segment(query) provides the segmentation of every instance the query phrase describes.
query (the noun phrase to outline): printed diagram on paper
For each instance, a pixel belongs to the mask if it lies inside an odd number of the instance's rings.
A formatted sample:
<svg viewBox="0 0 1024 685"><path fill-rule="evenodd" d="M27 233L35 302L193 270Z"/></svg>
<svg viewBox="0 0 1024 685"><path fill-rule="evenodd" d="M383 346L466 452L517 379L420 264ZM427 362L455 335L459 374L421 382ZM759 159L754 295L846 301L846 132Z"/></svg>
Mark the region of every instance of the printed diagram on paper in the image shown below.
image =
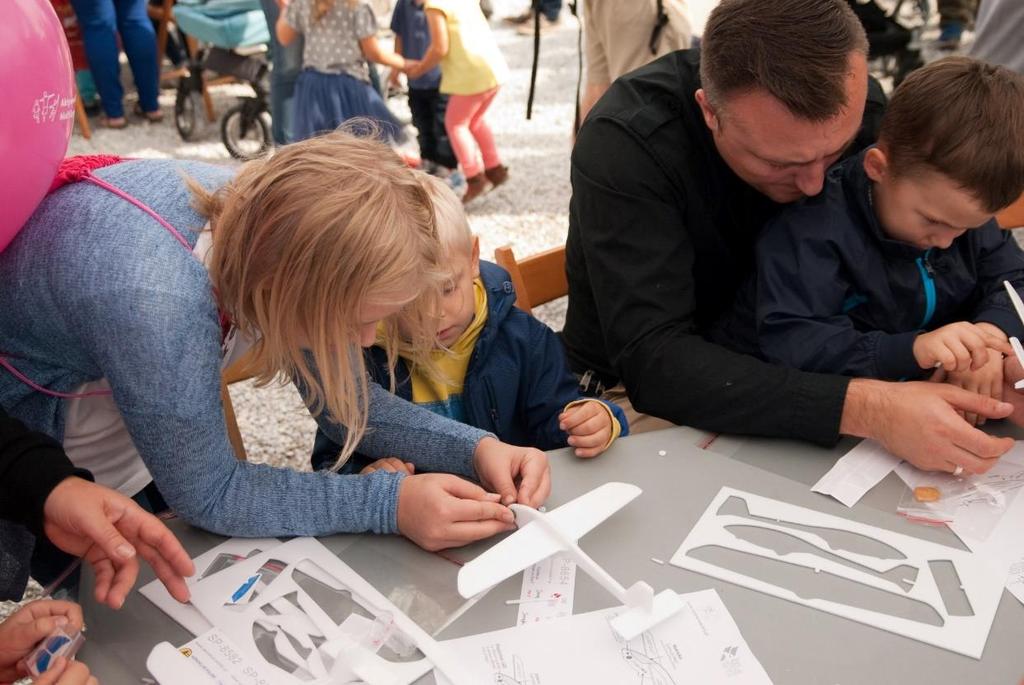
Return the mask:
<svg viewBox="0 0 1024 685"><path fill-rule="evenodd" d="M573 610L576 564L574 560L563 555L554 555L527 568L524 573L516 625L524 625L571 616Z"/></svg>
<svg viewBox="0 0 1024 685"><path fill-rule="evenodd" d="M681 596L685 606L682 611L632 640L623 642L609 622L622 611L621 607L574 616L563 620L540 623L443 642L467 665L473 682L500 685L561 685L567 683L615 683L619 685L682 685L687 683L749 685L771 683L769 678L750 650L721 600L713 589Z"/></svg>
<svg viewBox="0 0 1024 685"><path fill-rule="evenodd" d="M674 555L672 564L972 657L980 659L1002 594L1006 567L967 552L730 488L722 488Z"/></svg>

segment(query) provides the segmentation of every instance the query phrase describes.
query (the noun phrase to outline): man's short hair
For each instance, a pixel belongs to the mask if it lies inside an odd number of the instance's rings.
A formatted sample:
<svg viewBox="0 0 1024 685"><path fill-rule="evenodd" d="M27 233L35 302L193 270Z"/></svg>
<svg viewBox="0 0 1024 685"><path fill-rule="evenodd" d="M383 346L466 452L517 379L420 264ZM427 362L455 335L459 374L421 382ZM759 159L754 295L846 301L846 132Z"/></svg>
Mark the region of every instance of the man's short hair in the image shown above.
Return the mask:
<svg viewBox="0 0 1024 685"><path fill-rule="evenodd" d="M994 213L1011 204L1024 192L1024 77L1006 68L965 57L948 57L912 72L895 91L883 119L879 135L879 144L888 156L893 173L900 175L922 168L929 168L946 176L976 197L987 211Z"/></svg>
<svg viewBox="0 0 1024 685"><path fill-rule="evenodd" d="M846 79L850 71L849 56L854 51L868 55L868 42L862 25L845 0L723 0L710 14L702 40L700 74L703 88L712 106L719 109L730 95L761 89L780 101L796 116L811 121L824 121L835 117L846 105Z"/></svg>

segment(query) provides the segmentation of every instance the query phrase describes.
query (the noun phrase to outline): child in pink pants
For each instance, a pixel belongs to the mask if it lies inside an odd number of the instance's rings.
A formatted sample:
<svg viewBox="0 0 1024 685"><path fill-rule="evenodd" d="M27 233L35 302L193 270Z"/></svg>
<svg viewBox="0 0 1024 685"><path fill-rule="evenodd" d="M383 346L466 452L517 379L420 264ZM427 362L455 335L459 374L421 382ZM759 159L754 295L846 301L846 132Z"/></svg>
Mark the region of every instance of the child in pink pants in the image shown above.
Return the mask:
<svg viewBox="0 0 1024 685"><path fill-rule="evenodd" d="M467 179L467 189L462 202L467 203L488 190L505 182L508 177L508 168L502 164L492 133L485 116L508 72L508 66L500 52L477 0L426 0L425 6L431 43L419 65L406 67L408 76L414 78L438 65L441 69L440 92L449 95L445 126L451 145Z"/></svg>

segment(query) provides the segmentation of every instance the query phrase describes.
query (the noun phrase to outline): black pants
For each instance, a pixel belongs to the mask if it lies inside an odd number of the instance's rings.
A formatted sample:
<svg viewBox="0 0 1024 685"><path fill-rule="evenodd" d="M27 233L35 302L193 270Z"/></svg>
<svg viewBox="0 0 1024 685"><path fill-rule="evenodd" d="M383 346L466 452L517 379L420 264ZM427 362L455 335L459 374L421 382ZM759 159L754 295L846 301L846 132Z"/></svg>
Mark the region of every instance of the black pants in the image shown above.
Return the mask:
<svg viewBox="0 0 1024 685"><path fill-rule="evenodd" d="M458 165L446 133L444 122L448 96L440 93L437 89L415 89L409 88L408 100L413 123L418 133L418 142L422 158L454 170Z"/></svg>

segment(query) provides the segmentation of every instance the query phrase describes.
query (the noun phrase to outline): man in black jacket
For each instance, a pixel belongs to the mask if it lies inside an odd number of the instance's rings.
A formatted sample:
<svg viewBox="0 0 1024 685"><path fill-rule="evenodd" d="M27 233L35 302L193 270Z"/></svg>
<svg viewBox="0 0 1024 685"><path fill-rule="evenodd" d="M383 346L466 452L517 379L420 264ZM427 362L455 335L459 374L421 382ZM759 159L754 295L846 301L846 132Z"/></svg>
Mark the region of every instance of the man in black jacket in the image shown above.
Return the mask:
<svg viewBox="0 0 1024 685"><path fill-rule="evenodd" d="M1014 442L984 435L964 422L957 410L999 419L1011 413L1011 406L946 385L919 383L898 384L802 372L771 365L708 342L703 335L732 303L736 289L753 271L753 249L759 229L782 205L820 192L827 167L874 140L885 99L866 71L867 40L857 19L843 0L724 0L709 16L700 55L695 50L675 52L619 79L591 112L579 134L571 165L572 195L567 253L569 306L563 337L574 372L609 388L621 382L635 410L681 424L714 431L800 438L830 445L842 434L877 438L892 452L927 469L983 471Z"/></svg>

